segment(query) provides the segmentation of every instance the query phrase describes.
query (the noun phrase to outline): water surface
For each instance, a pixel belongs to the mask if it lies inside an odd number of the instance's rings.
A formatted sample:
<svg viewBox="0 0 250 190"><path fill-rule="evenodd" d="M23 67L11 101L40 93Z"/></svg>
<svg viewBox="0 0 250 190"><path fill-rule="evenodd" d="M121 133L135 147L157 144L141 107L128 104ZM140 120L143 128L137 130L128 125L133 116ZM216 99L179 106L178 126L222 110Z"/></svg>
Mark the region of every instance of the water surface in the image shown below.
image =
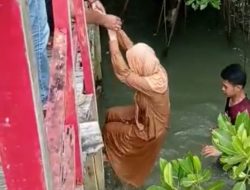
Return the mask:
<svg viewBox="0 0 250 190"><path fill-rule="evenodd" d="M183 18L181 14L167 58L162 56L162 52L164 49L164 36L163 27L158 36L152 36L157 24L159 8L155 2L151 0L134 0L130 2L127 11L123 18L125 19L123 28L128 34L134 42L145 42L154 48L169 76L169 80L171 104L171 120L170 129L164 145L159 156L169 160L182 157L189 151L201 157L204 165L204 167L212 170L215 179L222 179L226 181L227 185L226 189L231 189L232 182L223 171L215 166L216 159L206 158L202 158L200 155L202 144L211 144L210 128L216 126L216 121L218 114L224 110L225 98L221 92L221 86L220 72L226 65L237 62L242 63L244 50L249 49L241 38L236 36L232 43L228 43L226 38L220 12L209 9L202 12L189 10L186 25L183 24ZM129 104L133 102L133 92L117 80L113 74L110 59L110 55L106 53L108 49L107 42L107 36L105 31L103 31L102 43L103 63L102 61L103 77L103 94L99 102L99 109L101 121L103 121L105 109L112 106L123 105ZM108 12L119 15L121 11L123 0L111 1L104 1L104 2ZM107 179L106 183L109 190L113 189L115 190L124 189L110 173L110 168L106 173ZM145 185L140 189L145 189L148 185L159 183L159 168L157 162L155 167ZM250 70L250 65L246 64L247 74ZM249 92L249 85L246 85L246 91Z"/></svg>

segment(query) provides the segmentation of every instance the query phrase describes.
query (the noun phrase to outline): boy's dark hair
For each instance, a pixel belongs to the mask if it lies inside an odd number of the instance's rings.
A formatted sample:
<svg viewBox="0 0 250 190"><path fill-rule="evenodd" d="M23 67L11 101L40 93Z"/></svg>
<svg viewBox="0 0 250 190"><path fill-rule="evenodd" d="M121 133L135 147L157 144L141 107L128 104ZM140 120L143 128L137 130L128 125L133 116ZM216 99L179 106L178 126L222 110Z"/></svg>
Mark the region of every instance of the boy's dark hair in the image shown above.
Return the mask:
<svg viewBox="0 0 250 190"><path fill-rule="evenodd" d="M247 77L246 73L240 64L230 64L222 70L220 76L221 74L222 79L225 80L229 81L231 84L236 85L242 85L243 89L245 87L246 83Z"/></svg>

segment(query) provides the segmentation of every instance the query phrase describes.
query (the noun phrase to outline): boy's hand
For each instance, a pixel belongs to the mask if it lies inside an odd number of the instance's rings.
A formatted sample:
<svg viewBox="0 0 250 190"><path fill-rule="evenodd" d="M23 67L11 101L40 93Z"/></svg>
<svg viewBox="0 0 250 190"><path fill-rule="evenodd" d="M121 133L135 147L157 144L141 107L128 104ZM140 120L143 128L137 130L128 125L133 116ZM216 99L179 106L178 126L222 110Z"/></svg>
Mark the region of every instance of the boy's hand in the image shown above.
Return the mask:
<svg viewBox="0 0 250 190"><path fill-rule="evenodd" d="M203 147L202 150L202 155L206 157L219 157L221 154L221 152L217 150L214 146L208 145L207 145Z"/></svg>
<svg viewBox="0 0 250 190"><path fill-rule="evenodd" d="M107 15L103 15L102 24L102 25L108 29L115 30L117 31L121 29L121 27L122 23L120 18L114 15L108 14Z"/></svg>
<svg viewBox="0 0 250 190"><path fill-rule="evenodd" d="M98 0L93 0L91 4L91 2L90 0L91 8L100 12L104 14L106 14L106 11L102 3Z"/></svg>

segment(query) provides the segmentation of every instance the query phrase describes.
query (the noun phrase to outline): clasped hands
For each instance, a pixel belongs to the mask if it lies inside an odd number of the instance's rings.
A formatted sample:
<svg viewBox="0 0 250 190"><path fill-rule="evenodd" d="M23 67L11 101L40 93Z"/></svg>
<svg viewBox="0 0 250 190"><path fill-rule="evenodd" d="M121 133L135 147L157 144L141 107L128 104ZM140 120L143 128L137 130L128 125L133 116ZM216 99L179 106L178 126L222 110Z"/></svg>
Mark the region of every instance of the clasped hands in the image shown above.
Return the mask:
<svg viewBox="0 0 250 190"><path fill-rule="evenodd" d="M89 4L90 3L92 9L99 12L100 13L106 15L102 18L102 22L105 27L109 30L113 30L117 31L121 29L122 22L120 18L114 15L110 14L106 14L106 11L102 3L98 0L89 0Z"/></svg>

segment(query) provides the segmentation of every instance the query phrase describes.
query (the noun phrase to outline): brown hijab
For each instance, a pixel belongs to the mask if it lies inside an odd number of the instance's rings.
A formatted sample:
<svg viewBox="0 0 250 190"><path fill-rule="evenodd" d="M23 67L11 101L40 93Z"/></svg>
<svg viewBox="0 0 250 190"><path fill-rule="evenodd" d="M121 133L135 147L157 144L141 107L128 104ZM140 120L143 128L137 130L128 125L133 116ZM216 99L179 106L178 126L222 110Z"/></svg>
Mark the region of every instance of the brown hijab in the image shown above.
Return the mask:
<svg viewBox="0 0 250 190"><path fill-rule="evenodd" d="M167 74L165 70L161 65L158 59L155 54L154 50L146 44L144 43L137 43L137 44L133 46L129 49L127 50L126 55L127 61L131 71L145 78L145 79L149 85L152 91L153 92L162 94L166 92L168 89L168 81ZM136 105L136 123L139 130L141 131L145 129L145 126L138 121L139 113L139 108L137 104Z"/></svg>
<svg viewBox="0 0 250 190"><path fill-rule="evenodd" d="M135 73L145 78L152 90L153 91L157 93L165 93L168 87L168 80L167 75L164 68L160 65L159 61L155 54L154 50L146 44L144 43L137 43L131 48L126 52L126 56L130 69Z"/></svg>

